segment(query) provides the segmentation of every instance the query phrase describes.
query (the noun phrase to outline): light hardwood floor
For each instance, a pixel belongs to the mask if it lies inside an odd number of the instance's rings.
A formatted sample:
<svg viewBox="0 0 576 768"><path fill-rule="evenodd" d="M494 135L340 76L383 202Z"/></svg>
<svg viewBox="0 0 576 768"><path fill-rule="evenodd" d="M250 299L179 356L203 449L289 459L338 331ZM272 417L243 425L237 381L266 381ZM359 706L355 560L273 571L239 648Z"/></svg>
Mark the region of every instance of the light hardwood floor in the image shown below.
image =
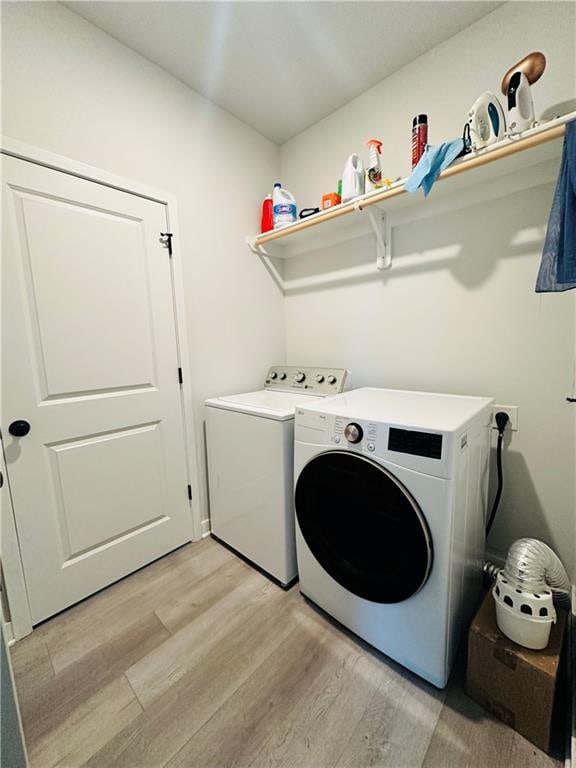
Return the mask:
<svg viewBox="0 0 576 768"><path fill-rule="evenodd" d="M292 768L400 768L419 765L427 768L500 767L544 768L559 765L501 723L489 717L463 694L461 676L456 674L445 692L436 690L341 629L301 597L297 587L285 592L209 538L178 550L49 621L13 647L12 655L32 768L49 768L53 766L205 768L284 766Z"/></svg>

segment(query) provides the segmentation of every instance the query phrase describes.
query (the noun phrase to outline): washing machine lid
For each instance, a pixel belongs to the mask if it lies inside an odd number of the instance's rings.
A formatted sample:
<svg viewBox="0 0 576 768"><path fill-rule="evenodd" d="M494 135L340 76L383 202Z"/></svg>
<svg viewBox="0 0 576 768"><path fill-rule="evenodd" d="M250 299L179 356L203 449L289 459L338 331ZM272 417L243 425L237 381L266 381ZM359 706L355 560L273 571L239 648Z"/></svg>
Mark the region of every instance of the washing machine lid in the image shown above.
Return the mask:
<svg viewBox="0 0 576 768"><path fill-rule="evenodd" d="M484 397L466 396L413 391L373 388L359 388L325 399L321 405L321 413L331 413L345 418L366 420L437 432L453 432L458 430L476 416L485 408L492 405L493 399Z"/></svg>
<svg viewBox="0 0 576 768"><path fill-rule="evenodd" d="M205 404L209 407L214 407L276 420L284 421L294 418L295 408L306 400L307 404L325 399L321 396L313 395L265 390L208 399Z"/></svg>

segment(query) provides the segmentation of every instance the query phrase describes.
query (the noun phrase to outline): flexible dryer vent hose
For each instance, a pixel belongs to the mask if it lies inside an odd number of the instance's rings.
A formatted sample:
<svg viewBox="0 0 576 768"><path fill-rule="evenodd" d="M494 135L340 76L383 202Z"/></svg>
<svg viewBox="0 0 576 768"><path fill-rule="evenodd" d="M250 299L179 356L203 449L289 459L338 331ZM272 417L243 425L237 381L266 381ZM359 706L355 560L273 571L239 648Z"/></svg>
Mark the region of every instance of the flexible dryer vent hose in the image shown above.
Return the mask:
<svg viewBox="0 0 576 768"><path fill-rule="evenodd" d="M495 580L492 593L495 602L496 620L499 630L511 640L525 647L536 650L544 649L548 644L552 627L557 618L554 602L569 606L570 598L570 582L563 565L552 549L538 539L522 538L513 543L508 552L504 569L497 569L491 562L484 565L484 572Z"/></svg>
<svg viewBox="0 0 576 768"><path fill-rule="evenodd" d="M516 584L525 591L538 593L544 589L546 585L550 588L557 602L566 604L569 600L571 585L565 569L561 561L552 549L544 543L536 539L522 538L513 543L509 550L503 572L509 581ZM485 572L492 578L496 577L499 569L490 563L486 563L484 567Z"/></svg>

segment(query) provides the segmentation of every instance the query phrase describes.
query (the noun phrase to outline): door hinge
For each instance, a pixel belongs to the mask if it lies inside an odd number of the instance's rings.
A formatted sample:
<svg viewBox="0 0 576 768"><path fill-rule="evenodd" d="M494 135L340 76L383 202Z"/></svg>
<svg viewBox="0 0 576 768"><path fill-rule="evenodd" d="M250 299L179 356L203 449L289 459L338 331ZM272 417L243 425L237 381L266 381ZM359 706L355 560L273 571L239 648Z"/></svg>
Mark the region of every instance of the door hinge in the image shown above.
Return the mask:
<svg viewBox="0 0 576 768"><path fill-rule="evenodd" d="M188 497L191 502L192 499L192 486L189 484L188 483L187 489L188 493Z"/></svg>
<svg viewBox="0 0 576 768"><path fill-rule="evenodd" d="M180 367L178 367L178 380L180 385L184 384L183 383L183 379L182 368Z"/></svg>
<svg viewBox="0 0 576 768"><path fill-rule="evenodd" d="M173 233L165 232L161 232L160 234L163 239L164 244L167 246L168 250L169 257L172 257L172 243Z"/></svg>

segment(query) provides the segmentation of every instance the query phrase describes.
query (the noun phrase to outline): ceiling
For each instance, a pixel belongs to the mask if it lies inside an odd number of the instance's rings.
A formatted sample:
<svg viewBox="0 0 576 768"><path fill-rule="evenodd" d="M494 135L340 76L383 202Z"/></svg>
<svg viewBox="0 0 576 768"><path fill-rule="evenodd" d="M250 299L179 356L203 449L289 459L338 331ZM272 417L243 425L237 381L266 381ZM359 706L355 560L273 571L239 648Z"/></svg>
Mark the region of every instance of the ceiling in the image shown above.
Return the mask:
<svg viewBox="0 0 576 768"><path fill-rule="evenodd" d="M158 2L152 1L126 2L84 0L64 3L69 8L173 75L273 141L281 144L326 116L395 71L496 8L501 2L475 1L446 2L407 0L395 2L270 1L252 2Z"/></svg>

